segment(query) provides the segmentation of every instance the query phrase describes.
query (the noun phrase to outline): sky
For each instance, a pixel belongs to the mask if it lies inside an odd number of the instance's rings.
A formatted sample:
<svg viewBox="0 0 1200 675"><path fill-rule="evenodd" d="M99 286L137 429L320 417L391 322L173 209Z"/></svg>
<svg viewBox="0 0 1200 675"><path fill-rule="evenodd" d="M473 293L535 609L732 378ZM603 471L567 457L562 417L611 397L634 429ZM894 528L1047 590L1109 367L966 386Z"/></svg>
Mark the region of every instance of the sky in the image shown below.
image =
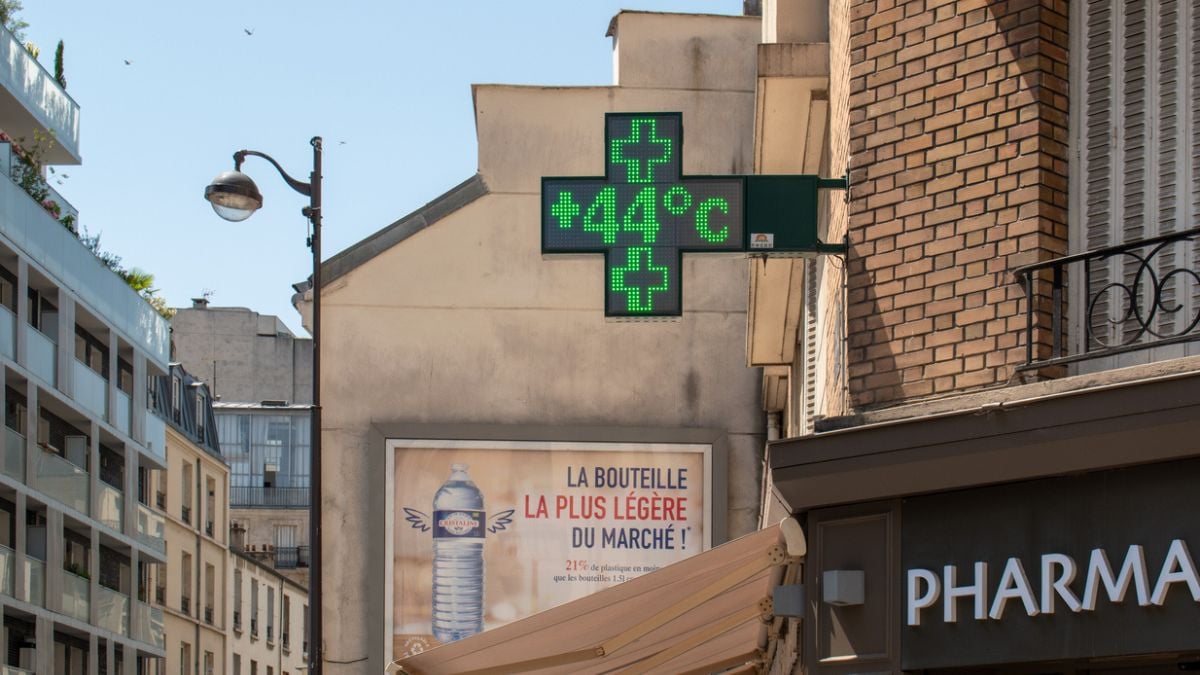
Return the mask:
<svg viewBox="0 0 1200 675"><path fill-rule="evenodd" d="M305 242L309 225L300 212L308 198L292 191L264 160L249 157L243 167L264 194L264 207L248 220L233 224L217 217L203 198L204 187L220 172L232 169L232 152L243 148L272 155L291 176L307 182L312 166L311 136L323 136L323 258L328 258L418 208L475 173L478 161L470 85L477 83L564 85L611 85L613 45L605 35L611 17L622 9L741 14L742 0L487 0L364 1L256 0L210 3L175 0L23 0L26 37L40 48L42 65L52 71L55 45L63 39L67 93L80 105L82 166L60 168L51 185L80 212L80 226L101 237L101 247L122 257L123 264L153 273L159 291L175 308L207 293L213 306L237 306L279 316L296 334L305 334L291 302L291 285L310 276L313 262Z"/></svg>

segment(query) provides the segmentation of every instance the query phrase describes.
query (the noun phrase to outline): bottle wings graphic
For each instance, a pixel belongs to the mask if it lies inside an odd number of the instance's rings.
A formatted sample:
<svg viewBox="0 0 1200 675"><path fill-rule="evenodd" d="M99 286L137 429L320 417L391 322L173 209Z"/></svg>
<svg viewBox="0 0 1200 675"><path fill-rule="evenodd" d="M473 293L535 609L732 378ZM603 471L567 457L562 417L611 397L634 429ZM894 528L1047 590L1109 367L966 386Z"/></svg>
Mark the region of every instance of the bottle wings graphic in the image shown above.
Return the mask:
<svg viewBox="0 0 1200 675"><path fill-rule="evenodd" d="M422 511L408 507L402 507L405 514L405 519L413 528L425 533L435 527L452 535L462 535L477 529L481 524L476 516L483 516L480 512L455 511L451 512L435 512L434 517ZM508 509L491 515L486 518L486 531L493 534L508 530L512 524L515 509Z"/></svg>

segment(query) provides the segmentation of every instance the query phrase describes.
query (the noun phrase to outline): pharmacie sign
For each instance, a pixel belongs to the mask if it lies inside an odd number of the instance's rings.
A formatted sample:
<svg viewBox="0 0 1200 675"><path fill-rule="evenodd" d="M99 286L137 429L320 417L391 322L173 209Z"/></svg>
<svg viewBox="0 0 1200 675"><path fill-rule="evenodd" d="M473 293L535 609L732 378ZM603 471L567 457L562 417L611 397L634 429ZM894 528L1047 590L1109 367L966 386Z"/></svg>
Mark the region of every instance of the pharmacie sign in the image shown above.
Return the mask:
<svg viewBox="0 0 1200 675"><path fill-rule="evenodd" d="M1200 494L1194 487L1200 476L1200 461L1190 460L907 499L902 506L901 562L899 569L902 666L907 669L994 665L1053 660L1114 657L1200 650L1200 578L1195 557L1200 551Z"/></svg>

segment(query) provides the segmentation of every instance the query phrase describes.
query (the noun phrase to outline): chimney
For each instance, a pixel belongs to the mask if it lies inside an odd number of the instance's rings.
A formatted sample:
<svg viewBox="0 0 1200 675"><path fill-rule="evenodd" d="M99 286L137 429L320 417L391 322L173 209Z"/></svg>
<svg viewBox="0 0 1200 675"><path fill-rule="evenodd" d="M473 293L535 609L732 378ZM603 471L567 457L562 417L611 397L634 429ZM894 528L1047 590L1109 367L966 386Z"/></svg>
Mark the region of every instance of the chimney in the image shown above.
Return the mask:
<svg viewBox="0 0 1200 675"><path fill-rule="evenodd" d="M207 297L201 297L199 298L192 298L192 309L207 309L209 302Z"/></svg>
<svg viewBox="0 0 1200 675"><path fill-rule="evenodd" d="M244 551L245 544L246 528L243 524L234 522L230 524L229 543L230 548L235 551L240 552Z"/></svg>

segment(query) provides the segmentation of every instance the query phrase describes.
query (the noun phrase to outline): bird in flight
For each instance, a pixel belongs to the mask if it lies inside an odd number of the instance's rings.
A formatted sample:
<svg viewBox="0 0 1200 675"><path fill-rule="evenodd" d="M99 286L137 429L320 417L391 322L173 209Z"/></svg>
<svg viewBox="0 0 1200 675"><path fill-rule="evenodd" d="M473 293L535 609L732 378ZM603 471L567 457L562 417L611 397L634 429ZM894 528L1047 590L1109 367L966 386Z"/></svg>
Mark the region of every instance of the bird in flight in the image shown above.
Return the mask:
<svg viewBox="0 0 1200 675"><path fill-rule="evenodd" d="M132 61L125 58L124 63L127 67L128 66L132 64Z"/></svg>
<svg viewBox="0 0 1200 675"><path fill-rule="evenodd" d="M243 28L243 30L246 34L247 36L251 36L255 33L254 32L255 29L251 28Z"/></svg>

